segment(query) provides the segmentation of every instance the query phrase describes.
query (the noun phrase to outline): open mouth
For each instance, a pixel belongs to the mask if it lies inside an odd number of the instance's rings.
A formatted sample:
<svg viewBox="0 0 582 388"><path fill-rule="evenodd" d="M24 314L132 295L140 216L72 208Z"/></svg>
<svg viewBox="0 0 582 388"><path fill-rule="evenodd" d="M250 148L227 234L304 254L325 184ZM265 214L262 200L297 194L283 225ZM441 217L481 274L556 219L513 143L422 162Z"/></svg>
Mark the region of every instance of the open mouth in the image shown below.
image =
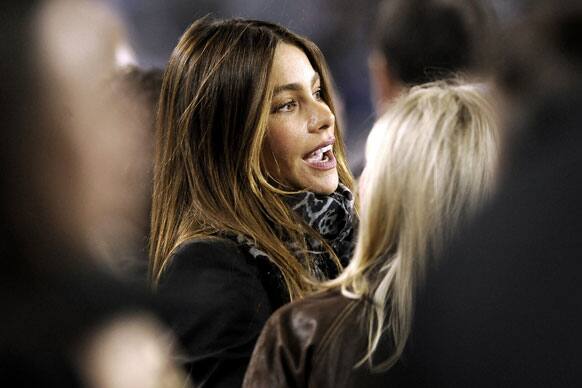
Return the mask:
<svg viewBox="0 0 582 388"><path fill-rule="evenodd" d="M328 169L336 167L336 161L335 157L333 153L333 145L329 143L329 145L319 148L307 155L304 159L310 166L319 169Z"/></svg>

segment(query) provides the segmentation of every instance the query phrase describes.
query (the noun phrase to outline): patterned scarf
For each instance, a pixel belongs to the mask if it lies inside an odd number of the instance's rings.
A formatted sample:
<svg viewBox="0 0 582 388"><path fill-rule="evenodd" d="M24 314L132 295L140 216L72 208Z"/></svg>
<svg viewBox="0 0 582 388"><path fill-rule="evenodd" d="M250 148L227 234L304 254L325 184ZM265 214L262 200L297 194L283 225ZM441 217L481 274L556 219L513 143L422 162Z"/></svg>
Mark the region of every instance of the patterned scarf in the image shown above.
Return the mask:
<svg viewBox="0 0 582 388"><path fill-rule="evenodd" d="M323 195L310 192L304 192L287 198L288 205L312 228L321 235L332 248L344 267L348 264L352 256L355 243L355 232L357 225L357 218L354 211L354 196L347 187L340 183L335 192L329 195ZM309 236L305 236L308 252L314 261L311 265L315 277L320 280L332 279L339 274L336 266L320 241ZM256 246L250 239L242 235L235 235L233 239L247 250L251 256L263 262L271 263L267 254ZM288 248L301 260L305 259L305 254L300 248L298 243L293 241L287 241Z"/></svg>

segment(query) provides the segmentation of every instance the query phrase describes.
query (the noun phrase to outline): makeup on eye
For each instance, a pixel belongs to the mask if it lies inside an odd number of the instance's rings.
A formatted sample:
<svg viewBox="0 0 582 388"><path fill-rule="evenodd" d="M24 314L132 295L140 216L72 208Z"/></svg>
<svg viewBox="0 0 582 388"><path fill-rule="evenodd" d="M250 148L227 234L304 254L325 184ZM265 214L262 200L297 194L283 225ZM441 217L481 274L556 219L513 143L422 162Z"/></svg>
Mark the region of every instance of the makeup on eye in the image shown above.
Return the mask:
<svg viewBox="0 0 582 388"><path fill-rule="evenodd" d="M316 100L321 101L323 100L323 91L321 87L319 85L314 93L313 93Z"/></svg>
<svg viewBox="0 0 582 388"><path fill-rule="evenodd" d="M299 100L303 98L301 94L302 91L300 87L295 91L300 95L296 98L292 98L285 101L279 104L274 104L273 108L271 109L271 113L278 113L291 112L298 104ZM323 90L318 84L315 89L316 90L312 92L312 96L315 100L320 102L323 101ZM290 88L286 90L291 90Z"/></svg>
<svg viewBox="0 0 582 388"><path fill-rule="evenodd" d="M277 105L272 109L272 113L278 113L289 112L293 110L293 108L297 106L297 102L294 100L290 100L278 105Z"/></svg>

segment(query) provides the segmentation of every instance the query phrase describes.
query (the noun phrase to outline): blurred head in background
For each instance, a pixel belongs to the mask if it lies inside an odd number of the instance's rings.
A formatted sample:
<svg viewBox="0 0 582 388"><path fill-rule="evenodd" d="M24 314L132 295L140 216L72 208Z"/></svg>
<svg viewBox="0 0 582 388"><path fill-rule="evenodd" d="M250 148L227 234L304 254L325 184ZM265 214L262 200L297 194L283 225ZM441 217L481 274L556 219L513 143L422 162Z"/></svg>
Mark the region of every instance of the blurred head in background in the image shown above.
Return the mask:
<svg viewBox="0 0 582 388"><path fill-rule="evenodd" d="M492 27L493 17L492 11L481 0L383 0L378 7L377 17L372 34L372 50L369 60L369 66L376 112L380 115L403 88L450 77L453 73L474 71L481 65L488 48L488 37Z"/></svg>
<svg viewBox="0 0 582 388"><path fill-rule="evenodd" d="M112 88L112 78L121 66L131 63L131 54L122 25L116 15L99 3L87 1L53 0L39 3L37 7L29 9L29 21L14 36L24 44L19 48L12 44L11 50L17 50L24 64L18 74L27 81L6 89L8 102L14 109L8 111L23 129L10 131L5 127L2 136L8 153L5 159L6 177L3 188L5 198L2 205L12 225L11 235L20 241L21 246L36 252L56 246L65 246L99 259L110 256L113 247L124 244L130 236L129 220L144 207L143 202L128 176L145 177L146 161L138 161L147 149L149 129L127 115L135 101ZM8 78L5 82L9 86L14 81Z"/></svg>
<svg viewBox="0 0 582 388"><path fill-rule="evenodd" d="M133 193L120 176L129 171L141 140L139 127L126 117L126 97L112 91L110 78L119 66L118 49L124 45L117 19L109 10L90 1L5 2L1 10L0 77L0 113L2 117L0 136L0 214L1 218L0 255L2 262L0 307L6 316L0 331L0 385L45 386L135 387L188 386L184 376L171 361L171 339L161 334L163 329L148 311L147 299L94 269L100 258L103 241L116 245L127 237L123 220L135 211L132 204ZM118 232L114 244L104 231L108 227Z"/></svg>

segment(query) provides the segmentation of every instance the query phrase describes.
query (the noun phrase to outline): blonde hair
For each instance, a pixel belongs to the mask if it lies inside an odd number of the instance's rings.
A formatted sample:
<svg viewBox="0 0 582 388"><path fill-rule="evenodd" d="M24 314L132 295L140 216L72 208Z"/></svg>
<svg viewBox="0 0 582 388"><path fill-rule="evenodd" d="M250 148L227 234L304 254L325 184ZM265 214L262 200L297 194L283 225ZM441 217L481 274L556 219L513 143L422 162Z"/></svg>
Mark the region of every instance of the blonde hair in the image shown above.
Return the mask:
<svg viewBox="0 0 582 388"><path fill-rule="evenodd" d="M322 97L334 115L333 86L323 55L314 43L272 23L239 19L216 21L204 18L193 23L181 38L171 57L164 76L157 117L150 251L150 272L153 283L157 283L174 250L185 241L194 238L216 238L228 233L246 236L265 252L281 272L292 300L314 289L314 284L310 260L301 261L291 252L277 228L283 230L292 242L306 251L305 235L322 240L320 236L298 218L283 200L287 192L278 187L275 179L268 174L263 154L273 88L270 75L275 49L280 42L292 44L303 51L321 79ZM352 178L347 165L340 126L336 125L336 155L339 181L348 187L352 188ZM337 266L342 266L331 248L322 242Z"/></svg>
<svg viewBox="0 0 582 388"><path fill-rule="evenodd" d="M440 252L444 244L469 214L473 213L492 191L498 155L498 135L495 115L483 92L483 85L463 84L459 81L441 81L412 88L410 92L400 97L391 108L373 127L367 145L366 187L361 197L361 221L354 258L339 279L327 283L326 287L341 287L343 294L352 298L369 298L373 302L365 313L368 335L367 353L358 366L367 360L373 368L386 369L394 365L404 350L411 328L415 290L422 278L430 257ZM372 357L385 331L390 336L394 348L391 355L374 368Z"/></svg>

